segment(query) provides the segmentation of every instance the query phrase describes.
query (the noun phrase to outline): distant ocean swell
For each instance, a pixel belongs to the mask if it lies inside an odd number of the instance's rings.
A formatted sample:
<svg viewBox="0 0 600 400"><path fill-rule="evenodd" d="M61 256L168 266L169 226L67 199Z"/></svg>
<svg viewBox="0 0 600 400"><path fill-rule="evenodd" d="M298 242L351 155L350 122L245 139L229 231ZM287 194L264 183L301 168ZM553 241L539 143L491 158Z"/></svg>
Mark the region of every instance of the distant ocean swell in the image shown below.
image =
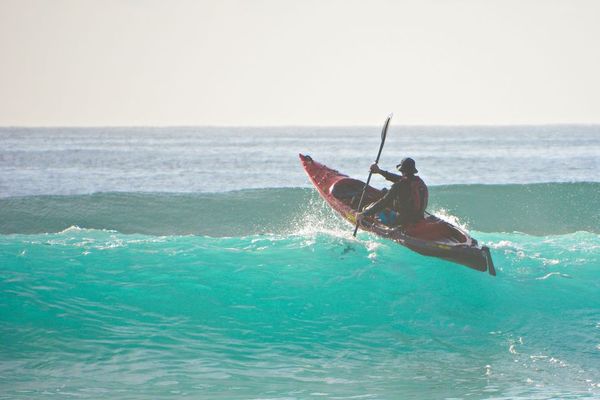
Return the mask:
<svg viewBox="0 0 600 400"><path fill-rule="evenodd" d="M12 197L0 199L0 234L59 232L71 226L87 228L116 230L122 233L137 233L157 235L204 235L218 237L248 235L263 233L288 233L304 218L317 212L329 214L314 190L299 188L272 188L234 191L222 193L172 194L154 193L101 193L86 195ZM457 217L471 229L489 232L520 232L538 235L561 234L582 231L600 233L600 183L547 183L543 184L499 185L456 185L431 187L429 211L447 213Z"/></svg>

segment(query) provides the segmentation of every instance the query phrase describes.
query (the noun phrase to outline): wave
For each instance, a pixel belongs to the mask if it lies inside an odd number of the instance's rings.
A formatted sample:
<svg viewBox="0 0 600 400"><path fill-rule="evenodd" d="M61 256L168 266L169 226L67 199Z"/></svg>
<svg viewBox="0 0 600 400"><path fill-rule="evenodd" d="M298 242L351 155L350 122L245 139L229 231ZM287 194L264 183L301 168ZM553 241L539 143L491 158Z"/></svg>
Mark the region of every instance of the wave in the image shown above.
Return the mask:
<svg viewBox="0 0 600 400"><path fill-rule="evenodd" d="M0 199L0 234L60 232L70 226L114 230L124 233L138 233L154 235L184 235L189 234L219 237L292 232L309 223L316 223L324 218L332 220L332 213L312 188L268 188L216 193L177 194L171 193L134 193L118 192L83 195L10 197ZM453 216L470 229L487 232L521 232L538 235L563 234L579 231L600 232L600 183L548 183L544 184L506 185L455 185L431 187L429 211Z"/></svg>
<svg viewBox="0 0 600 400"><path fill-rule="evenodd" d="M3 304L10 312L0 315L0 333L12 360L20 360L4 370L6 381L22 382L22 375L38 383L41 390L69 382L70 392L101 386L98 377L129 390L131 376L146 377L136 389L151 397L163 394L160 384L176 377L180 386L204 388L215 398L227 397L219 388L236 386L252 393L252 381L264 386L272 381L296 389L313 390L317 379L351 382L350 393L360 388L391 399L397 387L408 387L424 377L433 382L445 382L439 397L461 397L467 391L477 397L511 398L566 397L575 393L598 395L598 335L600 235L584 232L542 237L516 233L477 233L479 239L491 247L499 274L496 278L438 259L425 257L363 232L356 241L347 231L328 230L299 231L291 235L270 234L233 237L127 235L117 232L72 227L58 234L0 235ZM331 384L319 391L333 390Z"/></svg>

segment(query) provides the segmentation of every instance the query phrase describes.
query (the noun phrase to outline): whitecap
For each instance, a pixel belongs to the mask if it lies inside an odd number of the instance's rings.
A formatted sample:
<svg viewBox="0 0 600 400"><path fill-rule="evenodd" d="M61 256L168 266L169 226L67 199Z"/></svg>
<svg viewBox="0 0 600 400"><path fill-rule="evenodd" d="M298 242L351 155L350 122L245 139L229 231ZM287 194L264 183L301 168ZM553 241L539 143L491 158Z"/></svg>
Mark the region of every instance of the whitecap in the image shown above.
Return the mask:
<svg viewBox="0 0 600 400"><path fill-rule="evenodd" d="M432 214L447 222L460 228L465 231L468 231L468 226L466 222L461 221L458 217L451 214L445 209L444 208L440 208L433 211Z"/></svg>
<svg viewBox="0 0 600 400"><path fill-rule="evenodd" d="M62 234L72 232L78 232L83 230L83 229L76 225L72 225L67 228L57 233Z"/></svg>
<svg viewBox="0 0 600 400"><path fill-rule="evenodd" d="M564 278L572 278L570 275L561 273L559 272L551 272L542 277L534 278L537 280L545 280L552 276L558 276Z"/></svg>

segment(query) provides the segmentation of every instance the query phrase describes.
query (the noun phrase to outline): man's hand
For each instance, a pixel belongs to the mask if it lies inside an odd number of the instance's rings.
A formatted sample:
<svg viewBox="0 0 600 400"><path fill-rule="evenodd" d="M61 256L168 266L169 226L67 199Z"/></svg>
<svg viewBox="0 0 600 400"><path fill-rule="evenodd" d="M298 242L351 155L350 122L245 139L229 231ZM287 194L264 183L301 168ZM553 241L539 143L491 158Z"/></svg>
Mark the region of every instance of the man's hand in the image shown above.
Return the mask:
<svg viewBox="0 0 600 400"><path fill-rule="evenodd" d="M370 165L370 171L377 174L381 172L381 170L378 166L378 164L374 163Z"/></svg>
<svg viewBox="0 0 600 400"><path fill-rule="evenodd" d="M365 217L363 213L361 212L360 212L356 214L356 223L359 224L360 224Z"/></svg>

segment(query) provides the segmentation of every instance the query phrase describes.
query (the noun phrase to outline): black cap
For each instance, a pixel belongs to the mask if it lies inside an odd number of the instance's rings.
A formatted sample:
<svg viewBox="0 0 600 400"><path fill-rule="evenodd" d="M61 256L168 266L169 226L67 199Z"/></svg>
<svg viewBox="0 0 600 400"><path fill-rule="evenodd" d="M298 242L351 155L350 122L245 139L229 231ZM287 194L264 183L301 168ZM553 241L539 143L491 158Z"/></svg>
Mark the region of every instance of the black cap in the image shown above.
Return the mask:
<svg viewBox="0 0 600 400"><path fill-rule="evenodd" d="M401 162L401 163L396 166L399 171L407 173L411 173L413 174L418 173L418 170L416 169L415 162L412 158L404 158Z"/></svg>

